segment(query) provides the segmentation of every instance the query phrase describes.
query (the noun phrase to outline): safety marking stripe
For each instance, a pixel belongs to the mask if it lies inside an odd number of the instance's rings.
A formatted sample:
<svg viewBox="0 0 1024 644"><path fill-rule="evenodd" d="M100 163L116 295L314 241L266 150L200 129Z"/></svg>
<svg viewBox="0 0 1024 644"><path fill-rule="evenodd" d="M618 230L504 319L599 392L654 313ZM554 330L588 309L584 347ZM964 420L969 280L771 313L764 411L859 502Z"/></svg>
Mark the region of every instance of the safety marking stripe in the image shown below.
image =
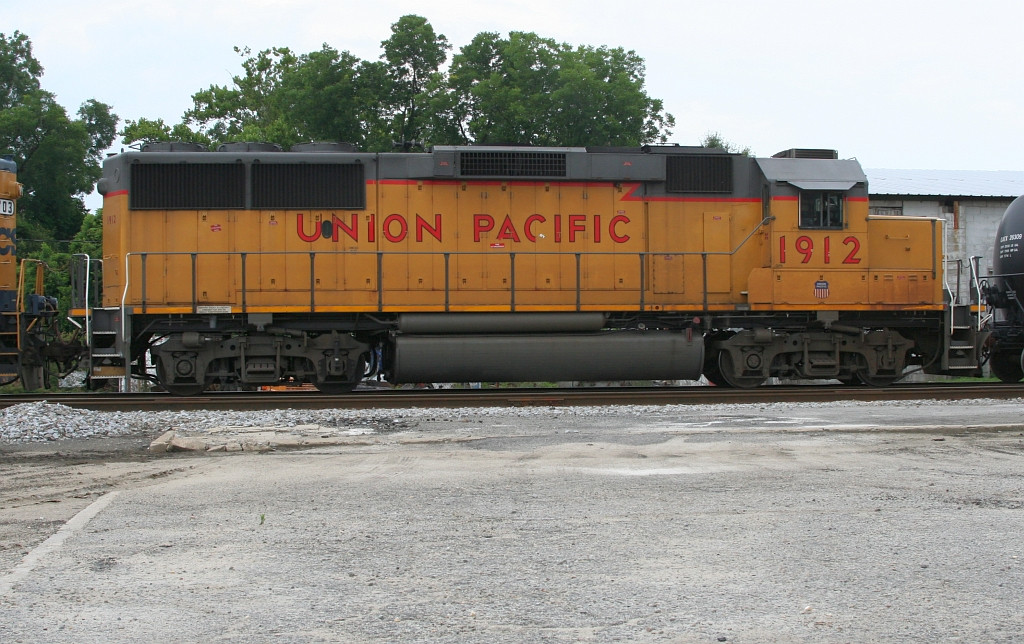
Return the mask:
<svg viewBox="0 0 1024 644"><path fill-rule="evenodd" d="M16 584L25 580L44 558L59 549L65 540L86 526L88 522L112 502L119 492L115 491L106 494L82 510L69 520L55 533L26 555L18 565L9 573L0 579L0 599L10 594Z"/></svg>

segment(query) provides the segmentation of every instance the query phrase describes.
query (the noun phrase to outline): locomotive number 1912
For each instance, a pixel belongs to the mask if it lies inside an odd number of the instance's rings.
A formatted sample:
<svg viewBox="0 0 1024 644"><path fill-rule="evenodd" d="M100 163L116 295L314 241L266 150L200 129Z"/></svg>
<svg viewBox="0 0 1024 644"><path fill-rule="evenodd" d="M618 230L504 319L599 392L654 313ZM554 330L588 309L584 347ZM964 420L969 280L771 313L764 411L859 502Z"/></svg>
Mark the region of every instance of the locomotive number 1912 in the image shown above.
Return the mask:
<svg viewBox="0 0 1024 644"><path fill-rule="evenodd" d="M815 249L815 240L805 234L795 238L791 248L800 256L800 263L805 264L810 263L813 257L819 256L824 264L832 264L832 245L831 236L825 235L819 248ZM840 263L848 265L861 263L861 259L859 255L861 244L858 238L854 236L847 236L841 241L842 246L840 254L845 253ZM788 246L787 235L782 235L779 239L779 263L786 263Z"/></svg>

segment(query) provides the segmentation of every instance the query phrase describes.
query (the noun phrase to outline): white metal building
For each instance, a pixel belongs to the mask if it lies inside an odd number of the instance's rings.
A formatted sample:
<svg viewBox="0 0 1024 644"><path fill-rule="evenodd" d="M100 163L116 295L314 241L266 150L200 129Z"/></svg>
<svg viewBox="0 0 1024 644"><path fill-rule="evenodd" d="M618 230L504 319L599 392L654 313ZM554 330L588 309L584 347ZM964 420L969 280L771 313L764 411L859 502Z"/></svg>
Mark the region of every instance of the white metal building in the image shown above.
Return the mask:
<svg viewBox="0 0 1024 644"><path fill-rule="evenodd" d="M966 268L970 257L978 257L981 277L990 274L994 242L997 227L1007 206L1016 198L1024 194L1024 171L965 171L866 169L870 199L869 204L871 214L886 215L930 216L944 219L947 244L948 273L951 277L959 260L965 269L960 280L961 289L966 289L967 282ZM966 298L966 290L960 291Z"/></svg>

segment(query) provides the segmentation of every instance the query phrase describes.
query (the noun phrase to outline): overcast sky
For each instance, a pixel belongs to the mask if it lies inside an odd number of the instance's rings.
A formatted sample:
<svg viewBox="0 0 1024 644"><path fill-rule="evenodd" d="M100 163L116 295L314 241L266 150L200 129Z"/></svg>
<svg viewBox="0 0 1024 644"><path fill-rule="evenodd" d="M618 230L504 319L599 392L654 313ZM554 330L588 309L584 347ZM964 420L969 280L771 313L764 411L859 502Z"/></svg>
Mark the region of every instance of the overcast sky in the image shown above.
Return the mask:
<svg viewBox="0 0 1024 644"><path fill-rule="evenodd" d="M871 168L1002 170L1024 170L1024 85L1020 72L1024 58L1024 3L1019 0L861 0L848 2L788 0L501 1L445 2L314 0L104 0L100 3L77 0L0 0L0 31L9 37L16 29L28 35L45 70L42 82L72 114L89 97L110 104L121 119L160 118L173 125L191 105L191 94L212 84L225 85L242 70L234 45L256 50L284 45L301 54L326 44L364 59L377 60L391 24L404 14L422 14L457 50L481 31L528 31L575 45L620 47L637 52L647 63L647 92L677 118L671 142L695 145L710 131L763 157L791 147L833 148Z"/></svg>

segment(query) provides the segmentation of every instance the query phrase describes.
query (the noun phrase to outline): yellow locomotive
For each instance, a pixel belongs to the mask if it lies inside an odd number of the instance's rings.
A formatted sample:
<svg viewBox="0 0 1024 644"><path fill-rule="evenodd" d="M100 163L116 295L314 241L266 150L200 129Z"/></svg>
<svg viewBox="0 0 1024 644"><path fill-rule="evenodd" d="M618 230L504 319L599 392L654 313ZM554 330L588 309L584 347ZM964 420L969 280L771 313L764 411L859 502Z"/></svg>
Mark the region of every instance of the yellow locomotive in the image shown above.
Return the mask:
<svg viewBox="0 0 1024 644"><path fill-rule="evenodd" d="M17 202L23 193L23 186L17 181L17 165L11 156L0 157L0 384L9 384L19 379L26 390L40 389L48 385L51 365L58 365L62 371L69 371L76 366L83 347L76 342L68 343L63 341L57 329L57 300L44 294L44 265L37 260L23 259L19 268L17 257ZM34 273L35 281L27 283L27 278Z"/></svg>
<svg viewBox="0 0 1024 644"><path fill-rule="evenodd" d="M90 378L152 377L171 392L192 395L215 385L229 387L310 381L325 392L349 390L370 372L394 382L697 379L703 374L715 384L750 388L774 377L888 384L900 378L909 364L931 373L974 373L982 340L975 309L957 305L945 285L941 219L869 216L866 177L856 160L840 160L832 150L790 150L770 158L752 158L713 149L672 146L633 148L436 147L429 153L365 154L341 144L307 144L286 152L266 144L227 144L212 152L181 143L164 143L107 158L99 190L104 196L104 257L80 259L73 315L83 317L90 334ZM89 303L87 284L102 258L102 300Z"/></svg>

